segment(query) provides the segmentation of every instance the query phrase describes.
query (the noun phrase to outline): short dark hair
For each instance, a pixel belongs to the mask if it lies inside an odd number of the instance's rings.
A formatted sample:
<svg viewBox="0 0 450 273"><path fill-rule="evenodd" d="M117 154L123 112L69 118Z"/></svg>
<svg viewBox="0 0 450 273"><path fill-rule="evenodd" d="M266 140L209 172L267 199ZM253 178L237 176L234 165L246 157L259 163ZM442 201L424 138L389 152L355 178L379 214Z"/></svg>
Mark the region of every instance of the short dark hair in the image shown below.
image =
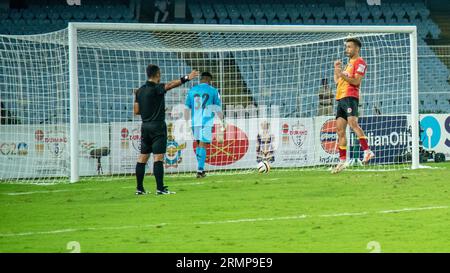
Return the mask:
<svg viewBox="0 0 450 273"><path fill-rule="evenodd" d="M345 40L347 41L345 42L352 42L360 48L362 47L362 44L360 40L356 38L349 38Z"/></svg>
<svg viewBox="0 0 450 273"><path fill-rule="evenodd" d="M203 78L208 77L212 80L213 78L212 74L209 72L202 72L201 75L201 79L205 79Z"/></svg>
<svg viewBox="0 0 450 273"><path fill-rule="evenodd" d="M149 64L146 69L146 71L148 78L150 78L155 77L160 70L160 69L157 65L151 64Z"/></svg>

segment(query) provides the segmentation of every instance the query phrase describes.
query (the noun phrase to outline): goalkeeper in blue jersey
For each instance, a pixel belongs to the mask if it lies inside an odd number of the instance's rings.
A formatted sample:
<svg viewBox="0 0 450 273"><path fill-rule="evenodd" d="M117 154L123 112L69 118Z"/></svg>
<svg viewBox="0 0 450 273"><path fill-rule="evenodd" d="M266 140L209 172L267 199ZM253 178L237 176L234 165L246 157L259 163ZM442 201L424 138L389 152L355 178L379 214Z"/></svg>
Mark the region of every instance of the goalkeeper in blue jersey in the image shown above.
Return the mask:
<svg viewBox="0 0 450 273"><path fill-rule="evenodd" d="M211 85L212 77L211 73L207 72L202 72L200 79L200 83L190 89L187 95L185 104L186 108L184 115L187 123L191 119L191 126L194 139L196 140L198 145L196 151L196 155L198 163L197 178L202 178L206 176L205 171L205 164L207 151L206 150L206 146L212 142L212 131L214 124L215 113L221 119L222 123L221 131L223 132L224 130L223 114L221 108L221 100L218 90Z"/></svg>

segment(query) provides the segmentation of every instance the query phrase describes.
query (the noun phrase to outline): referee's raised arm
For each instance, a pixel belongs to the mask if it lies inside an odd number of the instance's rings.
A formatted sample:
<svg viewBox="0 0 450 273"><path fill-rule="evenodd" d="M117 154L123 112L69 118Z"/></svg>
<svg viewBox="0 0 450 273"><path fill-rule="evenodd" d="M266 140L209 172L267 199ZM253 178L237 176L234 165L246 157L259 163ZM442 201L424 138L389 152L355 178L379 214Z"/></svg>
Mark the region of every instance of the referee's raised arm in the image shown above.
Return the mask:
<svg viewBox="0 0 450 273"><path fill-rule="evenodd" d="M138 89L134 89L133 92L134 96L134 100L133 111L134 115L140 115L139 106L139 104L137 100L137 93Z"/></svg>
<svg viewBox="0 0 450 273"><path fill-rule="evenodd" d="M199 72L197 70L193 70L187 75L182 77L182 78L170 81L171 82L166 83L164 87L166 91L168 91L172 89L180 86L188 81L189 81L199 76Z"/></svg>

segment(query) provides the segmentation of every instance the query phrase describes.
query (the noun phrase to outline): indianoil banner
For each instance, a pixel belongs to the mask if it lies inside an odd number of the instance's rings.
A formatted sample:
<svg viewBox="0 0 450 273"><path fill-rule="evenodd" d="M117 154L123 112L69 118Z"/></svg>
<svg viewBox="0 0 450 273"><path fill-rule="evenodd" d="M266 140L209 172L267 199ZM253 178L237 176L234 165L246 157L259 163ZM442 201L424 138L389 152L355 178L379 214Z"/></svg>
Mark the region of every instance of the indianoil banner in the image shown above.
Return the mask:
<svg viewBox="0 0 450 273"><path fill-rule="evenodd" d="M402 156L408 152L409 144L411 133L408 122L407 116L369 116L359 118L359 125L364 131L368 139L368 143L371 150L375 153L375 157L371 162L371 164L381 164L398 163L402 162ZM351 153L350 158L362 158L362 152L360 149L358 139L352 131L348 140L348 147L350 147ZM351 147L355 147L355 149L351 149Z"/></svg>

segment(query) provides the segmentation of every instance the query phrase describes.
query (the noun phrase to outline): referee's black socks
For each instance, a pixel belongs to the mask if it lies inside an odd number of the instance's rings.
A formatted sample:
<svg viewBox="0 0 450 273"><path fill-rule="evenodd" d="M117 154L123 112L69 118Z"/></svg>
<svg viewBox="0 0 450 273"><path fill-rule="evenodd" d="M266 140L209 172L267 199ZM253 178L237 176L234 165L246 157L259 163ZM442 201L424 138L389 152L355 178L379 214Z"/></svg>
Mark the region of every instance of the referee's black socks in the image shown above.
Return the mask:
<svg viewBox="0 0 450 273"><path fill-rule="evenodd" d="M146 163L139 163L139 161L136 165L136 172L137 186L137 190L143 190L143 181L145 174L145 169Z"/></svg>
<svg viewBox="0 0 450 273"><path fill-rule="evenodd" d="M153 167L153 173L155 177L157 186L157 189L162 191L163 189L164 191L164 181L163 183L164 171L163 162L161 161L155 161Z"/></svg>

